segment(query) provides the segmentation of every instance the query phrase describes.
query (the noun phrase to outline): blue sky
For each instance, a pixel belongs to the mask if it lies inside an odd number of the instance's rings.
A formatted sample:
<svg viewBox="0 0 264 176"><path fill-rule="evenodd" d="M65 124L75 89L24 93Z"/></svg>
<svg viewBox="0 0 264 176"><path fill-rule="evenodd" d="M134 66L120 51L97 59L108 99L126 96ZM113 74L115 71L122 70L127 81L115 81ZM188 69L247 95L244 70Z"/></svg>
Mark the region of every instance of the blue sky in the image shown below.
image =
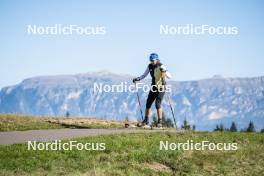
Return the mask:
<svg viewBox="0 0 264 176"><path fill-rule="evenodd" d="M1 23L0 32L0 62L1 66L0 73L0 88L18 83L26 78L41 75L71 74L102 70L108 70L112 72L139 75L144 71L148 63L148 55L152 52L157 52L160 56L161 60L172 74L174 80L193 80L211 77L217 74L226 77L243 77L264 76L263 44L264 18L264 3L260 0L244 1L232 0L215 1L199 0L175 1L171 0L121 1L114 0L82 1L78 0L54 1L50 0L38 1L0 0L0 19ZM74 24L81 26L89 26L102 25L106 27L107 34L103 36L44 36L27 34L27 28L28 24L33 25L51 26L55 24L69 25ZM213 36L209 35L172 35L168 36L160 35L158 27L162 24L167 24L173 26L190 24L199 25L205 24L215 26L236 26L240 29L238 35Z"/></svg>

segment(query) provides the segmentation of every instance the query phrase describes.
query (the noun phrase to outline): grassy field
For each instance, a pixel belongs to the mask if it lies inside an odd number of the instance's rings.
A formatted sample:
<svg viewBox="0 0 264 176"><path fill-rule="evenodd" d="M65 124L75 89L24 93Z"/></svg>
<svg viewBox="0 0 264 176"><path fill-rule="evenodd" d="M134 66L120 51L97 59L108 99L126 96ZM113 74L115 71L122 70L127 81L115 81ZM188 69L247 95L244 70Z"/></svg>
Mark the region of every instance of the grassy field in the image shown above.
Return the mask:
<svg viewBox="0 0 264 176"><path fill-rule="evenodd" d="M70 128L121 128L125 125L123 123L114 121L109 121L90 118L77 118L51 117L45 117L25 116L21 115L5 114L0 114L0 131L16 131L14 130L23 131L28 130L49 129Z"/></svg>
<svg viewBox="0 0 264 176"><path fill-rule="evenodd" d="M4 146L0 146L0 175L165 175L246 175L263 175L264 171L264 133L251 133L205 132L188 132L184 133L162 132L155 133L121 134L117 135L101 136L82 138L76 140L81 143L94 142L102 142L106 143L106 150L102 151L88 151L84 150L60 151L39 151L27 150L27 144L19 144ZM170 151L159 150L159 146L160 140L172 142L185 142L190 139L197 143L205 140L216 143L223 142L230 143L236 141L238 146L238 151L211 151L207 150L199 151L168 150Z"/></svg>

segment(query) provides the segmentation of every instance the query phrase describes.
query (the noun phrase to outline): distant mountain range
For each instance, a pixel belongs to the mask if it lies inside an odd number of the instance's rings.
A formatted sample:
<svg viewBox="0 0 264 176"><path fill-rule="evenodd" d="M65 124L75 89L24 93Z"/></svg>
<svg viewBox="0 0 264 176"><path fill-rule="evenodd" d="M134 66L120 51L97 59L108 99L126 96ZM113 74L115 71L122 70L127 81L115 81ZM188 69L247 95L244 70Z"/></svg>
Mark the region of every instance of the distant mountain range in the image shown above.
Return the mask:
<svg viewBox="0 0 264 176"><path fill-rule="evenodd" d="M16 113L36 115L65 116L66 112L69 112L71 116L81 117L86 116L118 120L123 120L127 117L131 120L136 121L140 116L139 109L135 93L129 92L98 92L94 91L94 83L105 85L114 85L126 82L129 86L132 76L128 75L121 75L103 71L101 72L94 72L83 74L70 75L48 76L35 77L27 79L16 85L3 88L0 92L0 113ZM229 128L232 121L236 121L238 129L245 128L250 121L253 121L256 128L259 129L264 128L264 77L244 78L223 78L219 75L208 79L193 81L185 81L181 82L175 81L169 81L172 89L171 96L174 103L174 108L178 126L180 126L185 118L192 124L196 124L196 129L201 130L212 130L216 124L223 123L225 127ZM165 115L171 119L171 114L166 96L163 105ZM139 92L143 107L146 101L147 93ZM149 79L143 83L150 84ZM153 105L153 113L155 111Z"/></svg>

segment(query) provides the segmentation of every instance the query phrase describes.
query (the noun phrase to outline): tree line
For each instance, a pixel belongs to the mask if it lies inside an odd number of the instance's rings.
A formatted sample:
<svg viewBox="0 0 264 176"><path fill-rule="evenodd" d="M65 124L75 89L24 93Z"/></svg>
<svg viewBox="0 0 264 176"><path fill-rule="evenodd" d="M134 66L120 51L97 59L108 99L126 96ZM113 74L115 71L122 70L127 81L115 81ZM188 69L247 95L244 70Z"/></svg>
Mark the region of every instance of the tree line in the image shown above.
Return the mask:
<svg viewBox="0 0 264 176"><path fill-rule="evenodd" d="M225 131L234 132L238 132L237 126L235 122L233 121L231 124L230 128L225 128L222 123L219 125L217 124L214 130L215 131ZM251 120L246 128L243 128L239 131L242 132L256 132L254 125L254 124ZM264 129L262 129L261 132L264 132Z"/></svg>
<svg viewBox="0 0 264 176"><path fill-rule="evenodd" d="M235 122L233 121L230 126L229 128L225 128L223 124L221 123L216 125L214 131L224 131L233 132L237 132L239 131ZM196 127L194 124L192 126L185 118L181 127L182 130L191 130L195 131ZM256 130L253 122L251 121L250 121L247 127L240 130L240 132L256 132ZM163 114L163 126L166 127L172 127L174 126L172 120L170 118L166 118L165 114ZM153 122L152 122L153 124L157 123L157 119L154 115ZM260 132L264 133L264 127Z"/></svg>

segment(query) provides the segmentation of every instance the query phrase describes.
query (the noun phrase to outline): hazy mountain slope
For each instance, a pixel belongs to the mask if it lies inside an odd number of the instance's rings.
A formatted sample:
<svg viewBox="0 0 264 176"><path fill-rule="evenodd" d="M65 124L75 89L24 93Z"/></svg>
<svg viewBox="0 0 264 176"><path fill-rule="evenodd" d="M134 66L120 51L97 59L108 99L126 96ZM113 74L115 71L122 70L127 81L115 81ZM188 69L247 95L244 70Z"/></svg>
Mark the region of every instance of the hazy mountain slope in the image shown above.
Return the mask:
<svg viewBox="0 0 264 176"><path fill-rule="evenodd" d="M93 72L91 73L72 75L50 76L36 77L27 79L16 85L3 88L0 93L0 113L17 113L39 115L65 115L67 111L74 116L93 116L101 118L123 120L127 115L131 120L135 120L140 116L136 97L135 93L127 92L94 92L94 83L105 85L107 84L111 85L123 83L131 84L131 76L125 75L119 75L108 72ZM258 129L264 127L264 77L246 78L229 78L213 77L213 78L195 81L178 82L174 81L169 82L172 86L172 91L171 95L174 103L175 113L177 118L178 124L185 118L196 125L197 129L212 129L216 123L223 122L228 128L231 121L236 121L239 127L245 127L250 120L253 120ZM166 116L171 117L171 113L167 101L166 97L163 105ZM147 94L139 91L143 107L144 106Z"/></svg>

